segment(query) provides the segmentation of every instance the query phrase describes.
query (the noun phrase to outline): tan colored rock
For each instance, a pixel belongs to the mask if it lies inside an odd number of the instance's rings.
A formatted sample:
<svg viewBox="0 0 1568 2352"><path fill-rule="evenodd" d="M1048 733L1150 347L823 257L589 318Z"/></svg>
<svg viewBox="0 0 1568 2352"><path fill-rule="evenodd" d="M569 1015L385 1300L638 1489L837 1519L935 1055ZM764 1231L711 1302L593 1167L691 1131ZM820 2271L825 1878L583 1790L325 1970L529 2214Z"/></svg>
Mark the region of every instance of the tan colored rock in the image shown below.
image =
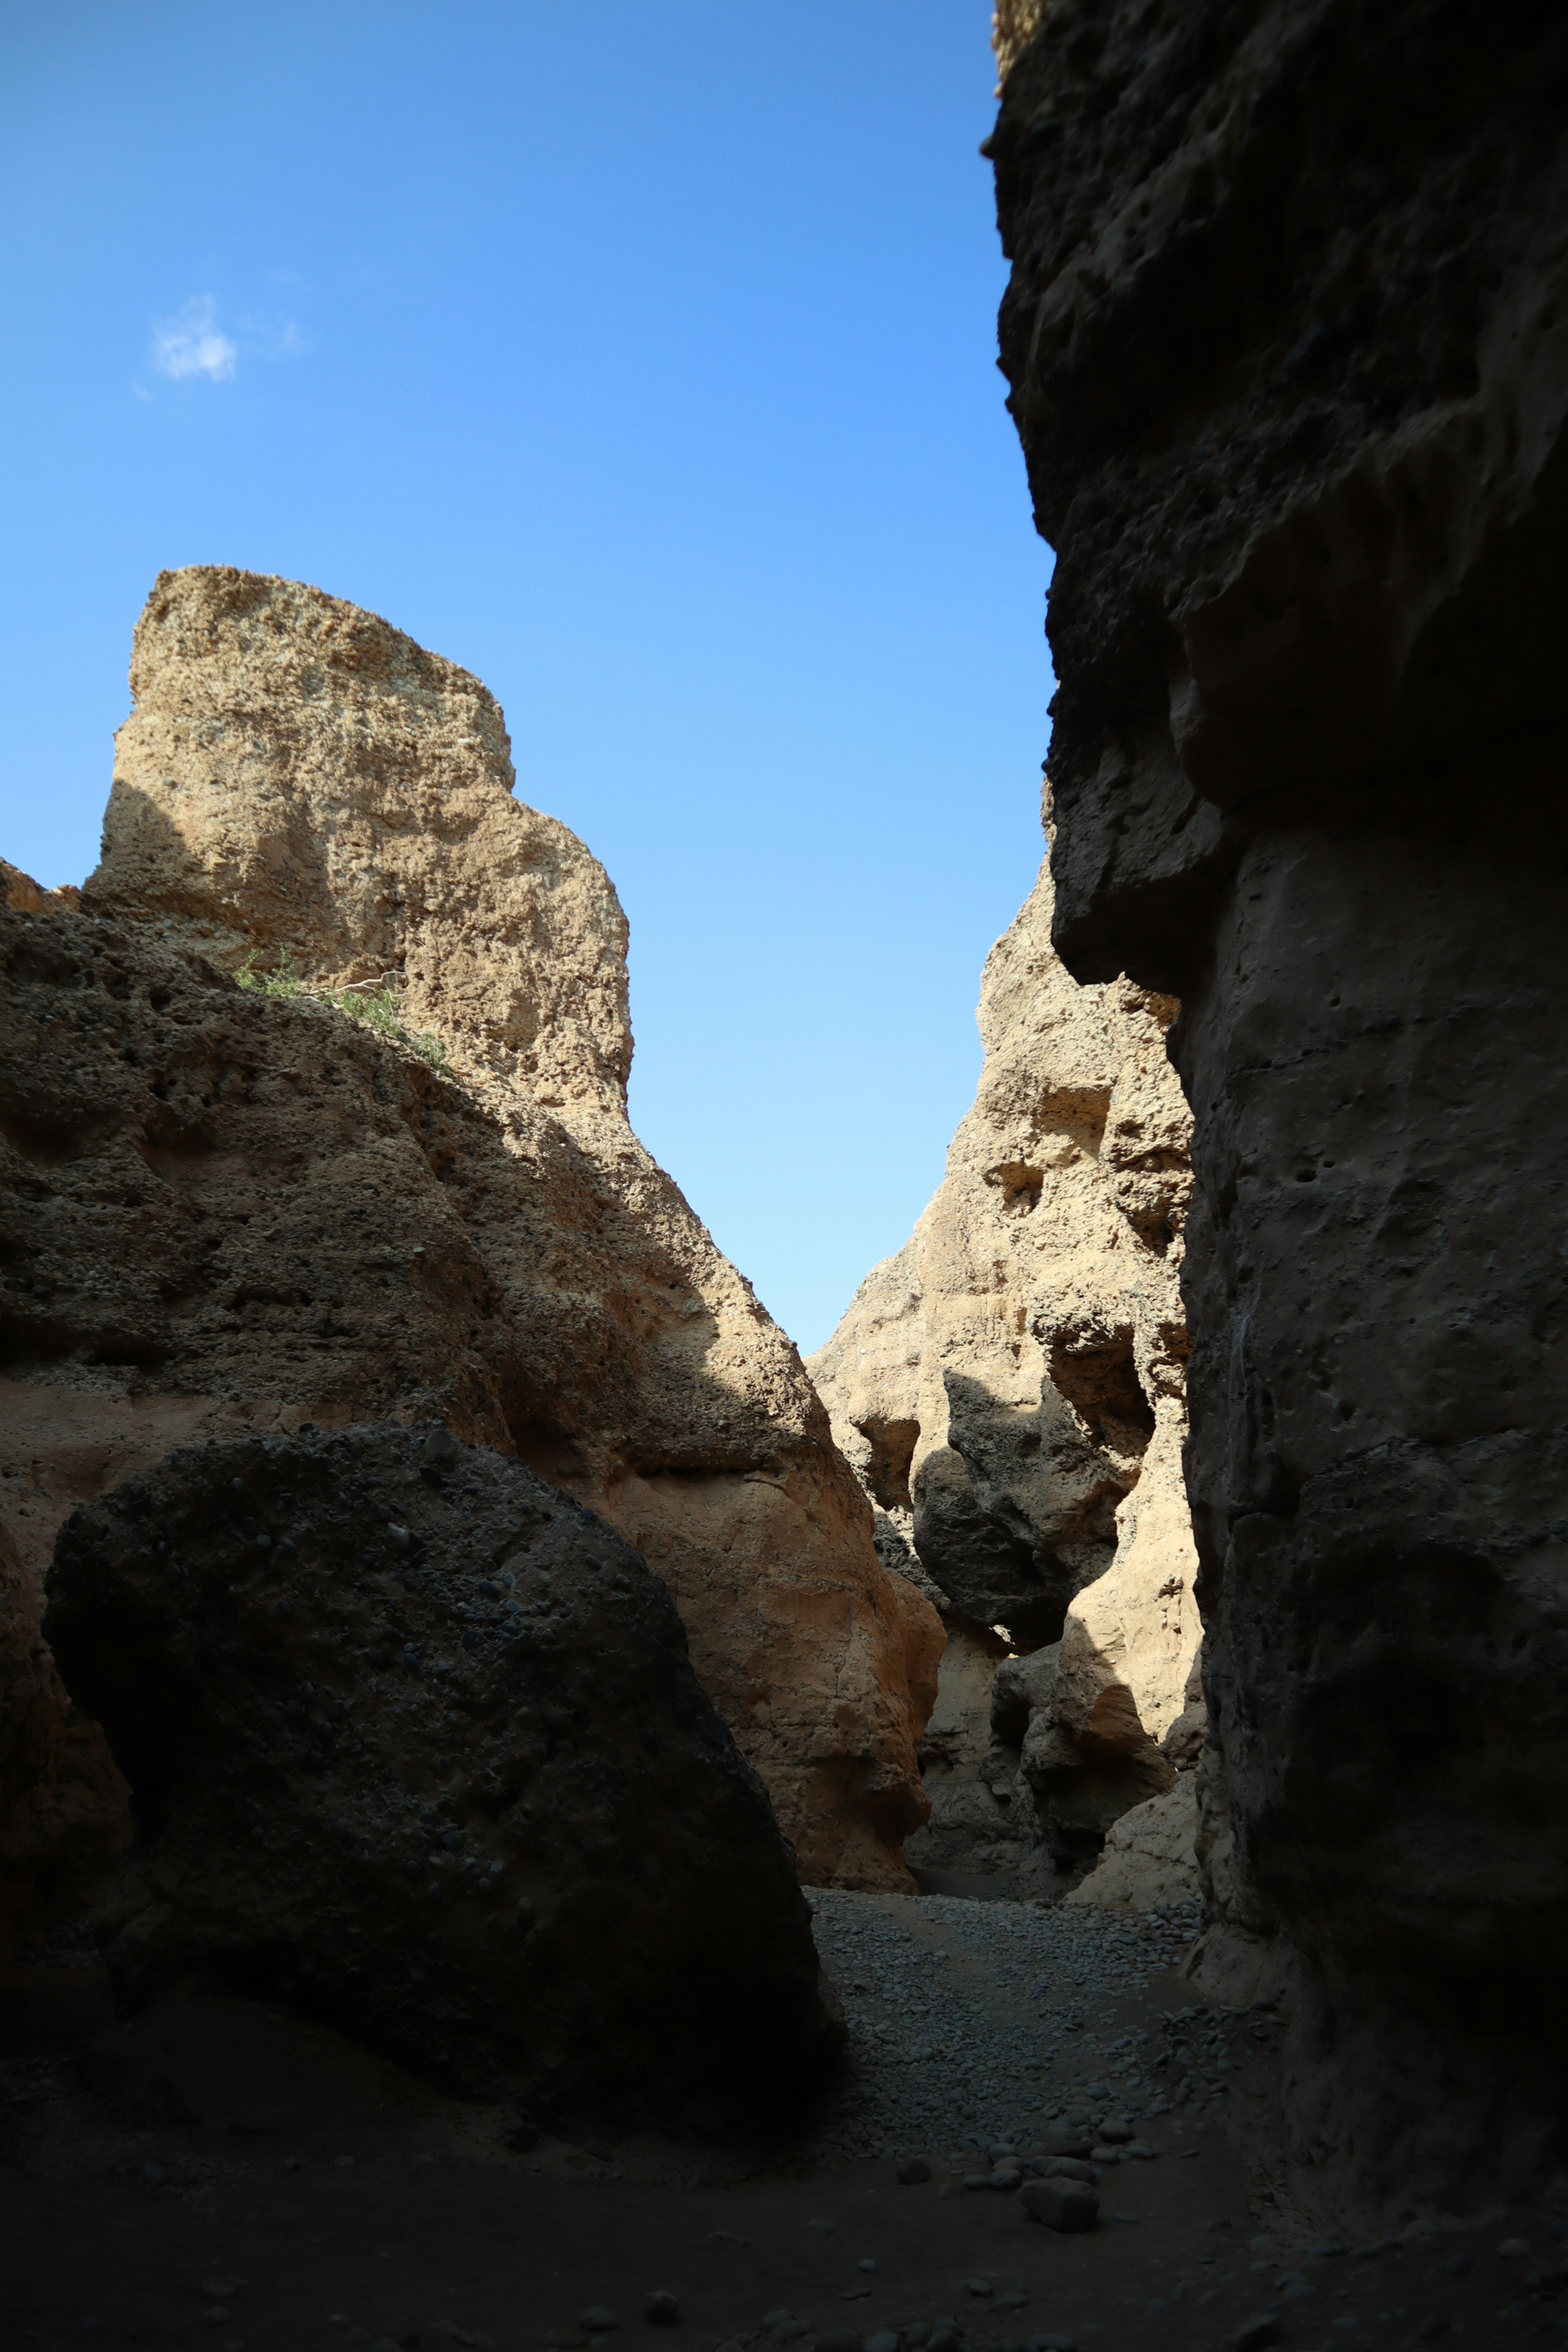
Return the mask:
<svg viewBox="0 0 1568 2352"><path fill-rule="evenodd" d="M699 1674L766 1784L807 1881L907 1887L899 1840L926 1815L914 1748L932 1700L942 1633L933 1611L877 1561L868 1512L795 1352L628 1127L626 922L605 872L565 828L517 802L500 711L479 683L372 616L297 584L216 569L162 575L136 634L133 717L121 731L103 856L75 917L10 914L0 982L22 1052L6 1071L0 1177L9 1196L11 1366L30 1383L131 1399L199 1394L263 1427L441 1414L462 1438L511 1452L605 1516L671 1587ZM444 1068L313 994L237 993L226 973L249 962L325 988L389 980L401 1025L438 1037Z"/></svg>
<svg viewBox="0 0 1568 2352"><path fill-rule="evenodd" d="M978 1015L985 1058L974 1105L953 1139L943 1182L904 1249L868 1276L831 1339L809 1363L843 1450L878 1507L881 1555L935 1594L952 1625L1023 1654L1006 1662L973 1722L963 1767L938 1764L934 1822L910 1849L916 1865L954 1866L965 1831L996 1860L997 1840L1045 1841L1061 1869L1089 1858L1120 1812L1170 1786L1174 1765L1159 1747L1184 1715L1201 1632L1191 1587L1195 1561L1182 1477L1186 1343L1177 1285L1188 1190L1186 1108L1163 1046L1174 1003L1121 982L1083 989L1051 949L1052 878L1048 858L1027 903L986 961Z"/></svg>
<svg viewBox="0 0 1568 2352"><path fill-rule="evenodd" d="M996 60L998 93L1019 54L1035 36L1045 14L1049 0L999 0L992 17L991 42Z"/></svg>
<svg viewBox="0 0 1568 2352"><path fill-rule="evenodd" d="M1197 1902L1201 1894L1194 1848L1198 1817L1195 1777L1187 1772L1168 1790L1128 1811L1110 1828L1102 1856L1093 1870L1064 1898L1069 1903L1088 1907L1146 1910Z"/></svg>
<svg viewBox="0 0 1568 2352"><path fill-rule="evenodd" d="M394 976L407 1026L438 1033L455 1068L518 1083L568 1117L605 1110L623 1127L631 1052L624 916L605 871L563 824L515 801L510 744L500 706L479 680L371 614L301 584L217 567L162 573L135 629L130 677L135 709L118 732L101 863L82 894L92 910L159 924L165 938L231 968L255 950L263 967L287 959L318 988Z"/></svg>
<svg viewBox="0 0 1568 2352"><path fill-rule="evenodd" d="M1006 1643L994 1632L949 1612L944 1621L948 1638L939 1673L937 1701L919 1749L924 1786L932 1806L930 1820L909 1843L908 1856L917 1870L923 1892L999 1892L996 1886L977 1890L966 1883L974 1878L1014 1882L1019 1860L1017 1754L995 1740L991 1728L992 1691L999 1663L1008 1655Z"/></svg>
<svg viewBox="0 0 1568 2352"><path fill-rule="evenodd" d="M0 859L0 905L20 911L43 912L47 901L47 896L31 877L4 859Z"/></svg>
<svg viewBox="0 0 1568 2352"><path fill-rule="evenodd" d="M79 903L79 892L72 885L55 890L46 890L21 869L0 857L0 906L18 911L37 912L74 908Z"/></svg>

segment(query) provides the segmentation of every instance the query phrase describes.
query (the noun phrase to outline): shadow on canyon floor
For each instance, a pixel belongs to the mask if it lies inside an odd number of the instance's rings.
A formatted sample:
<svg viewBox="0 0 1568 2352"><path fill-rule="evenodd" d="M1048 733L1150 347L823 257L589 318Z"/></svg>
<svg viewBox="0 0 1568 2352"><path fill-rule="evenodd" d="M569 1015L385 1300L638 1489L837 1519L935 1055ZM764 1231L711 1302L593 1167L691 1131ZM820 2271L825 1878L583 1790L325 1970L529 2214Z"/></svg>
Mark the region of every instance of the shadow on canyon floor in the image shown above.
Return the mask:
<svg viewBox="0 0 1568 2352"><path fill-rule="evenodd" d="M917 2352L921 2328L948 2318L969 2352L1079 2345L1089 2352L1194 2352L1226 2344L1396 2347L1460 2337L1480 2347L1524 2344L1554 2316L1542 2282L1562 2258L1551 2216L1495 2213L1466 2229L1416 2216L1404 2235L1348 2243L1280 2203L1270 2156L1279 2127L1278 2026L1269 2012L1205 2011L1167 1957L1161 1923L1084 1918L1028 1906L818 1893L817 1936L850 2014L851 2055L837 2092L805 2135L712 2138L675 2116L662 2134L507 2146L508 2113L454 2101L282 2007L182 1990L131 2021L119 2019L80 1940L9 1971L0 2001L0 2154L11 2239L0 2293L0 2340L60 2351L82 2338L165 2352L198 2342L226 2352L468 2345L507 2352L589 2345L584 2313L606 2309L635 2337L658 2293L675 2298L670 2344L853 2347L881 2336L880 2352ZM1061 2237L1030 2221L1018 2195L965 2191L996 2146L1026 2147L1049 2114L1125 2108L1151 2156L1101 2168L1100 2227ZM1207 2050L1193 2100L1160 2097L1161 2051ZM923 2155L931 2178L902 2186L894 2158Z"/></svg>

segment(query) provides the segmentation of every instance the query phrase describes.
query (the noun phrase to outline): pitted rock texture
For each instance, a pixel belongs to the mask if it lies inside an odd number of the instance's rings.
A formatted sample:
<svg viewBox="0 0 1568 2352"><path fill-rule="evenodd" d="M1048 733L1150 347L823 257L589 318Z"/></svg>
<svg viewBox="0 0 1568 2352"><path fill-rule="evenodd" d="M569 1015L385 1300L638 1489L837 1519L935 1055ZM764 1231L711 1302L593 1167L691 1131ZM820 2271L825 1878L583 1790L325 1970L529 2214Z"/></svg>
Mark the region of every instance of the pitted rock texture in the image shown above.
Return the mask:
<svg viewBox="0 0 1568 2352"><path fill-rule="evenodd" d="M530 2108L778 2086L819 2076L839 2037L819 1992L809 1913L763 1788L691 1671L679 1617L645 1563L605 1526L514 1461L431 1431L388 1425L188 1448L68 1519L57 1545L45 1630L74 1698L105 1731L134 1794L138 1850L108 1895L100 1937L122 1998L136 2006L182 1977L289 1997L423 2072L459 2088L510 2089Z"/></svg>
<svg viewBox="0 0 1568 2352"><path fill-rule="evenodd" d="M877 1560L868 1510L795 1352L627 1125L625 922L605 872L564 828L515 801L500 712L480 685L374 617L299 585L218 569L163 574L136 635L136 712L121 733L102 864L83 891L81 914L4 912L3 1014L23 1047L0 1077L6 1368L30 1382L121 1397L194 1396L262 1427L439 1413L464 1437L511 1451L605 1516L668 1581L687 1624L698 1673L767 1785L807 1881L907 1888L900 1840L926 1816L915 1747L933 1697L942 1633L934 1611ZM444 1071L313 997L240 992L227 974L251 958L323 984L394 977L405 1025L440 1036Z"/></svg>
<svg viewBox="0 0 1568 2352"><path fill-rule="evenodd" d="M478 679L368 613L302 584L212 566L161 574L135 629L130 680L135 709L118 732L100 864L82 892L92 910L158 924L163 936L230 968L253 950L265 968L283 960L321 987L395 975L410 1028L437 1033L459 1067L524 1083L555 1108L623 1107L632 1053L623 913L605 871L563 824L515 800L509 740L500 706Z"/></svg>
<svg viewBox="0 0 1568 2352"><path fill-rule="evenodd" d="M1058 551L1048 625L1059 681L1053 742L1058 947L1086 981L1121 971L1184 995L1173 1047L1194 1111L1194 1203L1182 1281L1194 1339L1189 1464L1212 1724L1195 1851L1229 1929L1285 1938L1300 1961L1289 2094L1295 2195L1331 2179L1458 2210L1531 2187L1558 2158L1568 2051L1557 1984L1568 1958L1568 1722L1560 1701L1568 1606L1568 1362L1558 1192L1568 1105L1554 1024L1565 987L1560 776L1568 750L1568 675L1561 659L1568 533L1568 26L1559 9L1281 0L1151 9L1056 0L1009 70L993 150L1011 278L1001 341L1041 529Z"/></svg>
<svg viewBox="0 0 1568 2352"><path fill-rule="evenodd" d="M937 1714L922 1751L934 1816L909 1848L917 1867L1039 1868L1045 1882L1091 1861L1117 1812L1172 1785L1175 1766L1160 1746L1182 1715L1200 1631L1191 1588L1195 1565L1182 1478L1186 1338L1176 1286L1188 1192L1188 1112L1164 1049L1174 1004L1122 982L1085 989L1071 980L1049 943L1053 887L1048 857L1028 900L985 964L978 1015L985 1058L974 1105L953 1139L943 1183L903 1250L868 1276L826 1346L809 1361L838 1442L876 1505L881 1553L938 1598L951 1626ZM991 1704L991 1675L1012 1647L1006 1703Z"/></svg>
<svg viewBox="0 0 1568 2352"><path fill-rule="evenodd" d="M1567 29L1551 6L1494 12L1477 0L1205 0L1152 7L1054 0L1009 71L993 138L1002 240L1014 268L1001 314L1001 352L1041 533L1058 551L1047 623L1058 681L1050 762L1058 815L1058 943L1080 978L1108 979L1123 970L1185 994L1206 950L1205 918L1243 835L1286 806L1353 821L1385 803L1395 776L1412 825L1471 804L1471 746L1510 739L1498 775L1513 799L1549 792L1562 699L1554 625L1568 498L1563 433L1568 376Z"/></svg>

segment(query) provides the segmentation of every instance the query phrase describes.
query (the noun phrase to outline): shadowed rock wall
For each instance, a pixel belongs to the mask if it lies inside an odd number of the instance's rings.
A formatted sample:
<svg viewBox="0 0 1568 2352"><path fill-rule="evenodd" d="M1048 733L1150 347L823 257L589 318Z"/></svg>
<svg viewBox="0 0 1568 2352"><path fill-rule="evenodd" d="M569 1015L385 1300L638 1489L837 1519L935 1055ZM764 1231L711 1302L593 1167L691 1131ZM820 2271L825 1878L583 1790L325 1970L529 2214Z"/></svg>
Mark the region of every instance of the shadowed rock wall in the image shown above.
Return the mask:
<svg viewBox="0 0 1568 2352"><path fill-rule="evenodd" d="M1058 947L1084 980L1126 971L1184 997L1172 1047L1193 1108L1195 1192L1183 1283L1194 1342L1189 1456L1214 1736L1198 1848L1231 1927L1287 1938L1300 1958L1290 2107L1298 2186L1334 2171L1378 2192L1468 2206L1559 2161L1568 1949L1568 1306L1559 1200L1568 1098L1557 1012L1568 981L1561 790L1568 742L1568 668L1561 658L1568 532L1568 24L1558 8L1331 1L1093 6L1057 0L1008 71L993 152L1010 278L1001 343L1041 530L1058 552L1051 597Z"/></svg>
<svg viewBox="0 0 1568 2352"><path fill-rule="evenodd" d="M668 1583L687 1626L698 1674L766 1785L808 1881L907 1887L899 1841L926 1815L915 1749L933 1693L942 1628L927 1602L878 1563L868 1510L794 1349L630 1130L624 1097L630 1055L623 916L605 872L564 826L517 802L502 716L480 683L374 617L296 583L203 568L161 577L138 628L132 672L137 709L120 734L101 863L74 910L51 893L0 909L0 1013L15 1047L0 1075L0 1367L30 1391L100 1398L107 1431L199 1402L196 1434L439 1414L461 1438L511 1453L604 1515ZM228 974L246 961L323 986L390 982L400 1023L440 1040L442 1067L313 996L241 993ZM21 1481L37 1511L36 1574L58 1517L108 1480L55 1457L66 1423L31 1408Z"/></svg>

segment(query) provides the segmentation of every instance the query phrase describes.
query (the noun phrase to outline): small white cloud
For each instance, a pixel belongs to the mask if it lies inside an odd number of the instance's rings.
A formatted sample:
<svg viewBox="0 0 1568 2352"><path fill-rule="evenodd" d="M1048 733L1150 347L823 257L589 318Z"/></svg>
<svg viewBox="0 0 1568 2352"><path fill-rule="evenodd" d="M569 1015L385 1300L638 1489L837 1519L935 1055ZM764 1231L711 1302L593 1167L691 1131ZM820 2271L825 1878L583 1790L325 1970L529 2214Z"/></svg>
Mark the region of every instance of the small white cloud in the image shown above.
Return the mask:
<svg viewBox="0 0 1568 2352"><path fill-rule="evenodd" d="M162 374L177 381L205 374L212 382L224 382L233 375L238 355L236 345L216 328L214 298L208 296L190 299L176 318L164 322L155 333L151 352L153 363Z"/></svg>

